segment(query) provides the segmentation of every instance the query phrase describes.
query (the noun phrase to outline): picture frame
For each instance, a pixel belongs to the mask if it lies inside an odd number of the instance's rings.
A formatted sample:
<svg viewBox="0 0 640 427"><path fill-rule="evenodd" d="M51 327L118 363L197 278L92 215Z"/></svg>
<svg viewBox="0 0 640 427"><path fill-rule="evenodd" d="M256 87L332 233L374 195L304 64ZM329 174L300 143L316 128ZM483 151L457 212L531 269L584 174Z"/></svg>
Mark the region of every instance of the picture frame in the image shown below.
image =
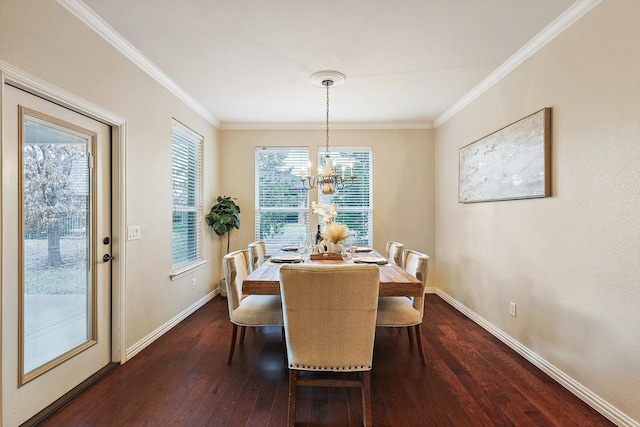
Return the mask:
<svg viewBox="0 0 640 427"><path fill-rule="evenodd" d="M471 203L547 197L551 196L551 108L544 108L459 149L459 176L458 203Z"/></svg>

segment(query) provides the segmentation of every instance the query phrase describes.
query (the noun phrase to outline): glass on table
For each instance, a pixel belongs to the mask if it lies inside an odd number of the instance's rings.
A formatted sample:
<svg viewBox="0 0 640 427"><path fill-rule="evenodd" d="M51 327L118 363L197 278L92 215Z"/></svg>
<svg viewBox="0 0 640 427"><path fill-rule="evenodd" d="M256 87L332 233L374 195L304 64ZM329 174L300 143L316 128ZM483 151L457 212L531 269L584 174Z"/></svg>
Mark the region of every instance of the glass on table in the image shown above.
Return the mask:
<svg viewBox="0 0 640 427"><path fill-rule="evenodd" d="M357 236L352 236L348 238L344 244L344 248L348 253L349 259L353 259L354 256L357 251L357 245L358 241L356 237Z"/></svg>
<svg viewBox="0 0 640 427"><path fill-rule="evenodd" d="M309 250L309 243L306 238L307 237L302 237L298 243L297 248L298 253L302 255L303 260L306 256L306 255Z"/></svg>
<svg viewBox="0 0 640 427"><path fill-rule="evenodd" d="M353 258L353 254L349 249L349 247L345 246L344 246L342 252L341 250L341 255L343 260L345 263L349 263Z"/></svg>

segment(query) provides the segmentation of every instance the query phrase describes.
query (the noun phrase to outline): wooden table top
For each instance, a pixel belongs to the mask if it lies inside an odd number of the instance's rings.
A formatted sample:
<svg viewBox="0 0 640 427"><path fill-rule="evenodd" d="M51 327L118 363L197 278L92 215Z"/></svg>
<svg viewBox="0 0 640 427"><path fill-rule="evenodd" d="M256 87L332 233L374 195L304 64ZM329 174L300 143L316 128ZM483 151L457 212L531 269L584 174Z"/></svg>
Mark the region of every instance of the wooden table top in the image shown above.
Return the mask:
<svg viewBox="0 0 640 427"><path fill-rule="evenodd" d="M395 264L387 263L388 264L379 266L380 276L380 281L379 296L420 296L423 291L421 281L410 275L403 269ZM243 282L243 294L280 295L279 280L279 268L284 264L271 262L267 260L245 278ZM344 264L344 261L330 260L310 260L306 259L304 263L319 264ZM371 257L371 255L380 256L377 253L365 254Z"/></svg>

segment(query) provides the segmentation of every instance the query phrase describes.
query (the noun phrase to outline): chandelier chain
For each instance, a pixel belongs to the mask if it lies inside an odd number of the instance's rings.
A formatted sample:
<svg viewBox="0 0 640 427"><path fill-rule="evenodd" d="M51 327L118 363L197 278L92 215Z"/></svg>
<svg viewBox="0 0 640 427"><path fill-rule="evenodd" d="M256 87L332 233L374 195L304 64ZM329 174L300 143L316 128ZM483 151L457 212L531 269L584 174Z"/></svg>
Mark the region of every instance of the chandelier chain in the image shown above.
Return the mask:
<svg viewBox="0 0 640 427"><path fill-rule="evenodd" d="M320 72L312 74L312 80L317 87L320 83L325 86L326 92L326 140L325 157L324 174L320 170L320 164L318 164L318 175L307 175L303 173L300 179L302 183L302 188L309 190L316 188L320 189L323 195L330 195L334 194L336 190L340 190L350 188L356 178L353 172L353 162L350 166L350 175L345 175L346 165L342 165L342 175L338 174L336 162L331 169L331 160L329 152L329 87L336 83L332 77L337 77L337 84L343 83L345 77L343 74L333 71L326 72Z"/></svg>
<svg viewBox="0 0 640 427"><path fill-rule="evenodd" d="M328 154L329 150L329 87L333 82L330 80L326 80L322 82L326 87L326 147L325 154Z"/></svg>

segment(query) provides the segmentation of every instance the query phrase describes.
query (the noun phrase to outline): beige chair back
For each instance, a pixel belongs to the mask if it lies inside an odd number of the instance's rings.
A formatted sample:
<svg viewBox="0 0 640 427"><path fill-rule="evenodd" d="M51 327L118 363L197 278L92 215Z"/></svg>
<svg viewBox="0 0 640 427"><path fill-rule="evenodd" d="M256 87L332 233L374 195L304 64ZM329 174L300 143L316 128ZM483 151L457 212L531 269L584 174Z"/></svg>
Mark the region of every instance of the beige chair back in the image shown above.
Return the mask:
<svg viewBox="0 0 640 427"><path fill-rule="evenodd" d="M420 312L421 319L424 312L424 294L427 278L430 258L428 255L412 250L405 250L403 263L405 271L422 282L422 297L413 297L413 307Z"/></svg>
<svg viewBox="0 0 640 427"><path fill-rule="evenodd" d="M377 265L282 265L280 272L280 282L289 368L310 371L366 371L371 370L378 300L379 274Z"/></svg>
<svg viewBox="0 0 640 427"><path fill-rule="evenodd" d="M249 268L252 273L255 270L265 261L266 251L266 243L263 241L256 241L248 245L249 257Z"/></svg>
<svg viewBox="0 0 640 427"><path fill-rule="evenodd" d="M227 292L227 298L229 309L229 314L232 321L233 321L233 311L239 306L242 295L242 283L248 274L248 265L249 255L248 250L244 249L232 252L224 256L223 263Z"/></svg>
<svg viewBox="0 0 640 427"><path fill-rule="evenodd" d="M397 242L391 241L387 241L386 246L386 255L389 262L397 265L403 267L403 262L404 244Z"/></svg>

